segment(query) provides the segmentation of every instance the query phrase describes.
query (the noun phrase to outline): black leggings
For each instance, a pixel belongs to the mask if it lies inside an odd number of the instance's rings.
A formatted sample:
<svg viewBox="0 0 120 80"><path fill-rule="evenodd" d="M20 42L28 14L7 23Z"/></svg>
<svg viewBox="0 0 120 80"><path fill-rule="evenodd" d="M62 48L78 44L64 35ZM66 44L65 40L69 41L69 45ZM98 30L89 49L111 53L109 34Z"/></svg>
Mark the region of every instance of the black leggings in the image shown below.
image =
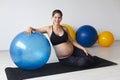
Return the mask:
<svg viewBox="0 0 120 80"><path fill-rule="evenodd" d="M95 62L93 58L94 57L90 55L86 55L84 51L80 49L79 49L76 47L74 47L74 49L73 53L70 57L62 59L59 59L59 62L64 65L72 66L77 67L88 67L94 64Z"/></svg>

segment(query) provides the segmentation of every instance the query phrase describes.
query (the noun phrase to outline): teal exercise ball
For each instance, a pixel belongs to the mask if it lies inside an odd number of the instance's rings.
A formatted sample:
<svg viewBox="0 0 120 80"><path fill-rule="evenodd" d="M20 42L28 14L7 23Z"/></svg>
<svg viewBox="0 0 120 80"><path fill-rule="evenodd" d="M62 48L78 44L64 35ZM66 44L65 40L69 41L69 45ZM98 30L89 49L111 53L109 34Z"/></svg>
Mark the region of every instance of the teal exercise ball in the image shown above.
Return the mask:
<svg viewBox="0 0 120 80"><path fill-rule="evenodd" d="M10 54L13 61L19 68L26 70L34 70L40 68L46 64L50 56L51 51L51 47L49 41L43 34L38 32L34 32L30 35L28 35L24 32L22 32L17 35L15 37L12 41L10 47Z"/></svg>
<svg viewBox="0 0 120 80"><path fill-rule="evenodd" d="M76 33L77 42L83 46L86 47L90 47L95 44L98 38L98 34L97 31L93 26L89 25L84 25L80 27L79 27Z"/></svg>

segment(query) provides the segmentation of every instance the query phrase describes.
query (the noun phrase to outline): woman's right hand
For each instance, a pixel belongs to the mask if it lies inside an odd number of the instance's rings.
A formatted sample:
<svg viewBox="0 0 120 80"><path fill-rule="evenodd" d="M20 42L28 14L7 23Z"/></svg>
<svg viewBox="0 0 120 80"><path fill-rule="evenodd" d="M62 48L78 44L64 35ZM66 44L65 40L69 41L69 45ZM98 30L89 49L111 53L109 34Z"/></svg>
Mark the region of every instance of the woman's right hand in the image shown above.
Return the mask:
<svg viewBox="0 0 120 80"><path fill-rule="evenodd" d="M32 31L33 31L32 27L28 27L27 31L26 29L26 34L31 35Z"/></svg>

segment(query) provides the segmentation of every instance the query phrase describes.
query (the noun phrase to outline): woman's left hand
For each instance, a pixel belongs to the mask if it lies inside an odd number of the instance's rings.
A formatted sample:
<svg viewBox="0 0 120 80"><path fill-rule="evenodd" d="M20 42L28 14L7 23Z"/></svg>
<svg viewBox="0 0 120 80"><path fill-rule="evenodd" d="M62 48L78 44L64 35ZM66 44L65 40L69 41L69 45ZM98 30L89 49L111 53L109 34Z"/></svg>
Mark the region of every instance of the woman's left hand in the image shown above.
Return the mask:
<svg viewBox="0 0 120 80"><path fill-rule="evenodd" d="M89 51L84 48L83 47L83 51L84 51L86 55L89 55Z"/></svg>

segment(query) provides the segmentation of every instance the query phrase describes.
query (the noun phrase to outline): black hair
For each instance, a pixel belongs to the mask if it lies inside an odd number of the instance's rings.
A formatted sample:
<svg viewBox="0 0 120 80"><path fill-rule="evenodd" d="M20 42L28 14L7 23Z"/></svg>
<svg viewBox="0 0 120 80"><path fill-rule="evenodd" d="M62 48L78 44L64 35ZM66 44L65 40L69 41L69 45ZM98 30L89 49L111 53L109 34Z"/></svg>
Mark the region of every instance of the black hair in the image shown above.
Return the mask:
<svg viewBox="0 0 120 80"><path fill-rule="evenodd" d="M53 16L57 13L59 13L61 16L62 18L63 15L61 10L57 9L52 12L52 16Z"/></svg>

